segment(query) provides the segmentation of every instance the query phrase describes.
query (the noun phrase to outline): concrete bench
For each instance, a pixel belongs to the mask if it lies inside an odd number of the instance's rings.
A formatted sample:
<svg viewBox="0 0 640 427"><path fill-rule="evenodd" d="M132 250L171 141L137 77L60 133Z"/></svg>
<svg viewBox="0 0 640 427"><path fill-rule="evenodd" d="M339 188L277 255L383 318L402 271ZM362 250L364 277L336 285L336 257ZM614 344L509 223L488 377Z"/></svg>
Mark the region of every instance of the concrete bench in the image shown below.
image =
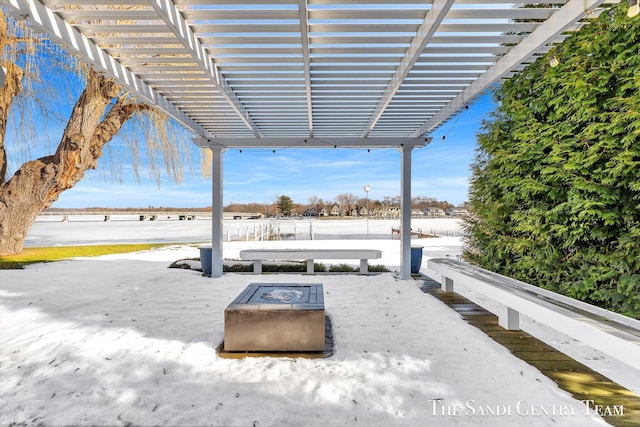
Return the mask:
<svg viewBox="0 0 640 427"><path fill-rule="evenodd" d="M497 304L490 304L477 298L475 302L498 316L499 325L509 330L518 330L520 313L584 343L596 349L636 368L640 368L640 321L621 315L599 307L586 303L462 262L446 259L430 259L427 267L440 275L441 289L446 292L453 292L456 283L490 298Z"/></svg>
<svg viewBox="0 0 640 427"><path fill-rule="evenodd" d="M360 259L360 273L364 274L368 273L368 259L377 259L381 258L381 251L369 249L248 249L240 251L240 258L244 260L254 260L254 274L262 274L262 260L306 260L307 269L307 273L314 273L314 259Z"/></svg>

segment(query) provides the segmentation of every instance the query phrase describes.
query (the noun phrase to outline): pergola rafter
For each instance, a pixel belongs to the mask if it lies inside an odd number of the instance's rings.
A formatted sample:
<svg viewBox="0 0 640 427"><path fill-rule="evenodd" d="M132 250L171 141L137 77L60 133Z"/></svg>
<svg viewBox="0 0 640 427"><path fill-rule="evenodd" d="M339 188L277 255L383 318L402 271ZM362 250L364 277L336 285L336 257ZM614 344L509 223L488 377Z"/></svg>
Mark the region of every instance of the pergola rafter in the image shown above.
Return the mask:
<svg viewBox="0 0 640 427"><path fill-rule="evenodd" d="M115 60L102 49L38 1L8 0L1 1L11 7L10 11L20 19L28 19L38 30L48 34L54 41L62 46L71 53L79 55L83 61L91 64L98 70L103 72L108 76L115 79L134 95L144 100L151 105L156 107L198 135L209 138L209 132L176 107L153 88Z"/></svg>
<svg viewBox="0 0 640 427"><path fill-rule="evenodd" d="M419 59L422 52L449 11L455 0L434 0L422 23L416 33L416 37L413 39L402 60L397 68L367 125L365 131L362 135L364 137L368 136L377 123L405 79L415 64Z"/></svg>
<svg viewBox="0 0 640 427"><path fill-rule="evenodd" d="M305 88L307 108L307 112L309 131L309 135L313 138L313 107L311 83L310 51L309 46L308 21L307 0L299 0L298 7L300 26L301 43L305 84Z"/></svg>
<svg viewBox="0 0 640 427"><path fill-rule="evenodd" d="M418 136L432 131L488 88L506 76L522 63L531 60L532 56L574 25L579 20L591 13L605 1L603 0L569 0L562 8L543 23L531 34L514 47L489 69L474 81L463 91L416 131L412 136Z"/></svg>
<svg viewBox="0 0 640 427"><path fill-rule="evenodd" d="M262 133L253 121L249 116L246 110L228 84L195 35L171 0L149 0L149 2L171 31L175 34L176 38L184 47L205 73L212 83L220 92L227 101L231 107L239 116L256 137L262 136Z"/></svg>

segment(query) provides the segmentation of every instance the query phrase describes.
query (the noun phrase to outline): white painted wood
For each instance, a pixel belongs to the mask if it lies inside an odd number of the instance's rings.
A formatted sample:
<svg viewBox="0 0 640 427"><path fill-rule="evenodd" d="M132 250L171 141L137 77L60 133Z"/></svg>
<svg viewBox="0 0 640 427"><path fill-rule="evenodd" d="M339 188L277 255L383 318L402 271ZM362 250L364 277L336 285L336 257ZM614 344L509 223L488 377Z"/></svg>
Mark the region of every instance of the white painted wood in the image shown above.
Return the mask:
<svg viewBox="0 0 640 427"><path fill-rule="evenodd" d="M0 0L17 19L27 18L33 24L35 29L49 34L53 41L60 44L70 53L79 55L83 62L91 64L98 70L104 72L107 76L116 80L135 95L164 112L189 129L201 136L206 137L210 134L201 126L145 82L140 79L71 25L66 22L36 0Z"/></svg>
<svg viewBox="0 0 640 427"><path fill-rule="evenodd" d="M458 284L473 290L508 308L498 313L500 325L508 329L516 328L519 313L576 339L635 368L640 370L640 321L513 279L458 261L447 259L430 259L427 268ZM490 311L495 310L492 306L479 298L476 303Z"/></svg>
<svg viewBox="0 0 640 427"><path fill-rule="evenodd" d="M570 29L578 21L586 17L589 13L605 2L603 0L569 0L560 10L552 15L540 25L527 37L514 47L483 74L474 81L444 108L423 124L418 130L414 132L412 136L419 136L429 132L436 128L492 85L504 77L512 70L524 62L542 48Z"/></svg>
<svg viewBox="0 0 640 427"><path fill-rule="evenodd" d="M298 7L300 26L300 35L302 47L302 52L304 75L308 124L309 132L309 136L313 137L314 132L312 92L311 77L310 55L309 40L309 28L308 19L307 0L298 0Z"/></svg>
<svg viewBox="0 0 640 427"><path fill-rule="evenodd" d="M312 274L314 271L314 260L319 259L360 259L360 272L364 274L368 273L368 259L378 259L382 256L381 251L370 249L249 249L240 251L239 255L241 259L254 261L254 274L261 274L261 262L265 260L305 260L307 267L307 273Z"/></svg>
<svg viewBox="0 0 640 427"><path fill-rule="evenodd" d="M186 22L179 11L171 0L149 0L150 4L164 21L168 28L173 32L177 39L205 72L212 84L217 87L230 106L239 116L249 129L250 128L257 138L263 135L251 118L245 108L239 100L225 79L221 74L191 28Z"/></svg>
<svg viewBox="0 0 640 427"><path fill-rule="evenodd" d="M352 0L0 0L15 18L29 20L35 29L44 33L85 62L123 83L132 94L156 105L202 138L255 138L256 136L265 138L395 137L421 136L435 129L495 82L524 67L577 29L588 15L597 16L597 8L604 0L568 0L562 8L515 8L512 0L495 0L486 8L486 0L411 1L412 8L396 7L406 1ZM272 143L259 137L254 146ZM146 8L124 8L125 5L148 5Z"/></svg>
<svg viewBox="0 0 640 427"><path fill-rule="evenodd" d="M505 305L500 305L500 307L497 311L498 321L499 326L500 326L507 330L520 330L519 317L519 312Z"/></svg>
<svg viewBox="0 0 640 427"><path fill-rule="evenodd" d="M376 107L362 136L365 137L369 135L380 119L402 84L420 57L424 49L434 34L454 3L454 0L434 0L432 4L409 47L406 51L402 59Z"/></svg>
<svg viewBox="0 0 640 427"><path fill-rule="evenodd" d="M361 259L360 262L360 273L362 273L364 274L368 272L368 264L367 259Z"/></svg>
<svg viewBox="0 0 640 427"><path fill-rule="evenodd" d="M216 147L212 149L213 153L212 158L212 271L211 278L217 278L222 277L223 273L223 180L223 149Z"/></svg>
<svg viewBox="0 0 640 427"><path fill-rule="evenodd" d="M428 144L432 138L417 137L413 138L383 137L370 137L366 138L356 137L343 137L321 138L310 137L288 138L259 138L249 137L247 138L192 138L195 144L202 147L211 147L215 146L229 148L272 148L276 149L291 148L324 148L328 149L337 148L393 148L401 144L408 148L413 147L422 147Z"/></svg>
<svg viewBox="0 0 640 427"><path fill-rule="evenodd" d="M442 277L441 281L441 289L445 292L454 292L454 287L453 280L447 277L444 274L440 276Z"/></svg>
<svg viewBox="0 0 640 427"><path fill-rule="evenodd" d="M401 249L400 272L399 279L411 279L411 155L412 147L403 145L400 149L401 155L401 206L400 243Z"/></svg>

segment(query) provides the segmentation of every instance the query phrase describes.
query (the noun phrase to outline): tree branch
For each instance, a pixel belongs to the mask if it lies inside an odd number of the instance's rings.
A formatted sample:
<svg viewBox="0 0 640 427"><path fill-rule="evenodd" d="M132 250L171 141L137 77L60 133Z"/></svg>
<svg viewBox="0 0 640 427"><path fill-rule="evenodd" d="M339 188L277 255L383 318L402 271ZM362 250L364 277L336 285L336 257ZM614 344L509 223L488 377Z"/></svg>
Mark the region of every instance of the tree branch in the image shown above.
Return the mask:
<svg viewBox="0 0 640 427"><path fill-rule="evenodd" d="M6 69L5 85L0 88L0 185L6 182L7 164L7 158L5 144L4 142L5 138L8 118L10 109L14 99L21 92L22 88L21 80L24 74L23 69L12 63L5 63L1 65Z"/></svg>

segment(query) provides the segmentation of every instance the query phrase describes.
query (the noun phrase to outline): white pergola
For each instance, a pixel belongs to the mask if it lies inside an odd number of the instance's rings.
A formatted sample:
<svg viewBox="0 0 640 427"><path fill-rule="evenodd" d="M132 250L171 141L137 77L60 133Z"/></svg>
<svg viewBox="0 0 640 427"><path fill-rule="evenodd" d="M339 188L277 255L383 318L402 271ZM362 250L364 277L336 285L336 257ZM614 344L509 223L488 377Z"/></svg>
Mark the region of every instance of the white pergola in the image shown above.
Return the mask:
<svg viewBox="0 0 640 427"><path fill-rule="evenodd" d="M397 147L401 154L401 278L410 278L411 151L430 142L430 134L489 87L521 70L581 26L583 19L596 16L602 3L616 0L548 0L543 7L530 7L508 0L25 0L0 0L16 19L24 19L74 55L113 78L139 98L161 110L193 132L196 145L213 149L212 207L212 277L222 276L223 151L228 148L270 148Z"/></svg>

